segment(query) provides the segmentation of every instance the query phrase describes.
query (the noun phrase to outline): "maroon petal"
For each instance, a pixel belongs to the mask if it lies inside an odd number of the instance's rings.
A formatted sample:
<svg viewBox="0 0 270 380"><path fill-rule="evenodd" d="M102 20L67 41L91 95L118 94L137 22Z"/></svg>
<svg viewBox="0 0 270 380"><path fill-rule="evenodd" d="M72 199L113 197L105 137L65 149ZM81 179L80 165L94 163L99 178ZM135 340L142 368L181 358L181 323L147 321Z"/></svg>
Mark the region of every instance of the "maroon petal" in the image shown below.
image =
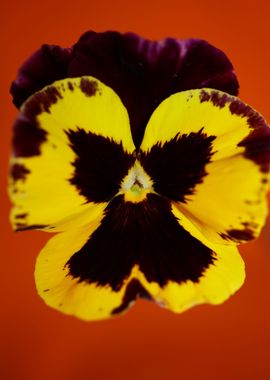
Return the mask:
<svg viewBox="0 0 270 380"><path fill-rule="evenodd" d="M72 49L65 49L55 45L43 45L40 49L35 52L21 67L18 72L16 79L12 84L10 90L13 97L13 102L16 107L20 107L23 102L31 95L47 85L52 83L57 80L65 78L68 76L68 65L70 61L72 53Z"/></svg>
<svg viewBox="0 0 270 380"><path fill-rule="evenodd" d="M75 77L85 75L93 75L115 90L128 110L135 144L139 147L148 120L154 110L160 102L173 93L190 89L208 87L224 91L234 95L238 94L238 83L231 64L223 52L210 45L206 41L194 39L188 40L177 40L170 38L158 42L146 40L132 33L122 34L115 32L107 32L103 33L87 32L80 39L74 48L74 57L69 66L69 76Z"/></svg>
<svg viewBox="0 0 270 380"><path fill-rule="evenodd" d="M235 96L238 92L238 83L231 64L225 54L205 41L196 39L178 40L170 38L160 41L149 41L131 33L123 34L116 32L95 33L91 31L85 33L74 46L73 51L49 46L44 47L36 53L24 64L11 88L15 104L19 105L30 95L44 86L64 77L76 77L86 75L94 76L112 88L120 97L129 112L132 132L135 144L139 147L148 120L154 110L160 102L173 93L190 89L208 87L224 91Z"/></svg>

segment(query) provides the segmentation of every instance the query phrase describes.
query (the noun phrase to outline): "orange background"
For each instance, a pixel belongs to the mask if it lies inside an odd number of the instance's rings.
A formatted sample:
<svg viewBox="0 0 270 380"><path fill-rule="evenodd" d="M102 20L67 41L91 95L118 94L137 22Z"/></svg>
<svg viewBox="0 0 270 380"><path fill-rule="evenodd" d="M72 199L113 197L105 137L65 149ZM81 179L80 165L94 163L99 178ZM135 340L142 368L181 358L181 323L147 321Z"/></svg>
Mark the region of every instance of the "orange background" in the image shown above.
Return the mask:
<svg viewBox="0 0 270 380"><path fill-rule="evenodd" d="M8 92L9 85L22 61L44 42L68 46L75 42L82 32L91 28L97 31L111 29L136 32L148 38L157 39L169 36L182 38L193 37L203 38L225 51L235 66L241 85L241 98L252 105L270 120L269 91L270 80L269 71L270 52L269 45L269 26L270 6L266 0L246 1L175 1L169 0L141 1L69 0L23 1L6 0L1 15L1 90L1 179L4 185L1 195L1 299L1 329L0 378L4 380L117 380L154 379L247 380L270 380L270 251L269 223L259 240L241 248L247 267L247 279L243 288L222 306L201 306L177 316L141 300L125 316L102 322L87 323L63 315L45 306L36 293L33 278L35 258L49 236L43 233L33 232L13 234L7 220L10 205L6 195L5 186L12 123L17 114Z"/></svg>

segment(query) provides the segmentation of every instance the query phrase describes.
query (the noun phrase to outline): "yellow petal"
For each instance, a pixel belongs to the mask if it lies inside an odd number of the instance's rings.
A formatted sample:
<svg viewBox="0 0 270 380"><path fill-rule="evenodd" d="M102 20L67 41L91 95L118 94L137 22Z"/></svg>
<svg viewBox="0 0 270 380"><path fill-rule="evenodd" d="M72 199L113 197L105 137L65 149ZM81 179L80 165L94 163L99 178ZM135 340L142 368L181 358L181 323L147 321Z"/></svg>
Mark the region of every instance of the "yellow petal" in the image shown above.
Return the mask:
<svg viewBox="0 0 270 380"><path fill-rule="evenodd" d="M196 305L203 304L221 304L226 300L241 287L244 281L245 277L244 263L240 256L236 247L216 244L212 243L206 239L204 235L173 205L172 210L175 217L179 220L179 224L194 237L214 252L214 262L208 267L197 281L188 280L184 282L178 283L174 281L169 281L165 286L161 287L155 282L148 282L143 272L138 272L137 277L142 285L156 303L174 312L179 313L184 311Z"/></svg>
<svg viewBox="0 0 270 380"><path fill-rule="evenodd" d="M269 189L270 135L270 129L263 118L250 107L234 97L216 90L203 89L182 92L173 95L160 104L153 114L147 126L141 148L141 164L154 183L153 187L156 192L178 203L179 210L189 217L206 236L214 242L229 244L235 244L249 240L258 236L265 221L267 213L266 194Z"/></svg>
<svg viewBox="0 0 270 380"><path fill-rule="evenodd" d="M73 315L84 320L96 320L108 318L115 314L114 310L121 307L127 287L132 279L133 275L126 279L120 289L114 290L108 285L101 286L97 283L90 283L86 281L81 281L69 274L69 270L66 264L73 255L80 250L87 241L93 232L100 224L101 218L98 218L88 225L60 233L52 238L43 249L37 259L35 274L36 284L38 292L47 305L64 313L69 315Z"/></svg>
<svg viewBox="0 0 270 380"><path fill-rule="evenodd" d="M240 287L244 279L244 265L235 247L210 243L190 221L165 199L155 195L149 195L141 203L124 202L124 196L119 196L110 202L102 215L85 226L61 233L50 240L40 254L37 260L35 276L39 294L48 305L63 312L87 320L103 319L123 312L139 297L146 298L176 312L180 312L194 305L205 302L215 304L223 302Z"/></svg>
<svg viewBox="0 0 270 380"><path fill-rule="evenodd" d="M43 228L49 231L60 231L72 226L83 224L89 219L94 219L104 208L110 198L118 192L122 178L126 175L133 160L132 153L135 149L132 139L127 112L118 96L109 88L95 78L85 77L61 80L45 88L28 99L21 109L21 113L14 127L14 155L11 159L10 196L14 205L11 217L14 228L20 230L34 228Z"/></svg>
<svg viewBox="0 0 270 380"><path fill-rule="evenodd" d="M265 222L268 210L266 194L269 188L269 174L261 172L259 167L253 162L240 155L237 155L227 159L214 161L206 166L207 175L204 179L203 183L197 185L194 193L185 204L178 203L178 208L197 225L198 228L211 240L218 243L237 244L252 240L258 236Z"/></svg>

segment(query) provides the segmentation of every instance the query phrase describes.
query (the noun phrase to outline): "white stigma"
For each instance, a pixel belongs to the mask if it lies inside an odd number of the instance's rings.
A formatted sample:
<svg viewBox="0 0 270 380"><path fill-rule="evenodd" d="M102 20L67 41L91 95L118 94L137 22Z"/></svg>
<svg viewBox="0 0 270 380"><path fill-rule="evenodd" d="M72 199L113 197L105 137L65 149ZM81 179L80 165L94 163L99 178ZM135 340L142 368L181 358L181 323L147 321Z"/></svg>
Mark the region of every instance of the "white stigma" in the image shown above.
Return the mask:
<svg viewBox="0 0 270 380"><path fill-rule="evenodd" d="M136 160L134 165L129 171L127 175L122 182L121 188L123 192L131 191L135 193L138 193L143 190L151 190L153 185L152 181L140 164L139 161Z"/></svg>

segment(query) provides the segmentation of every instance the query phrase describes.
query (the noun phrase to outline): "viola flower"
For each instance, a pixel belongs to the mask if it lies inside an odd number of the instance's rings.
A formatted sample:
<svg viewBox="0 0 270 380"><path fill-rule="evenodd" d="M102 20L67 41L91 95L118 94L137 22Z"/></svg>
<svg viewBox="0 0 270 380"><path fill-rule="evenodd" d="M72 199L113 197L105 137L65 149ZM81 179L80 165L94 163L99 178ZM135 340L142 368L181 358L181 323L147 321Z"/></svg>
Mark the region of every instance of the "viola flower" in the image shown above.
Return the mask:
<svg viewBox="0 0 270 380"><path fill-rule="evenodd" d="M87 320L102 319L123 312L137 297L145 298L175 312L181 312L194 305L203 303L220 304L241 287L244 280L244 265L236 246L258 236L267 215L266 193L269 188L270 129L261 115L237 98L238 83L231 64L224 53L202 40L183 40L167 39L155 43L132 34L86 32L71 49L45 45L24 63L11 87L15 105L22 108L14 126L13 155L11 159L10 192L14 207L11 217L14 228L19 231L34 229L57 233L42 250L37 260L35 275L38 292L47 304L63 312Z"/></svg>

